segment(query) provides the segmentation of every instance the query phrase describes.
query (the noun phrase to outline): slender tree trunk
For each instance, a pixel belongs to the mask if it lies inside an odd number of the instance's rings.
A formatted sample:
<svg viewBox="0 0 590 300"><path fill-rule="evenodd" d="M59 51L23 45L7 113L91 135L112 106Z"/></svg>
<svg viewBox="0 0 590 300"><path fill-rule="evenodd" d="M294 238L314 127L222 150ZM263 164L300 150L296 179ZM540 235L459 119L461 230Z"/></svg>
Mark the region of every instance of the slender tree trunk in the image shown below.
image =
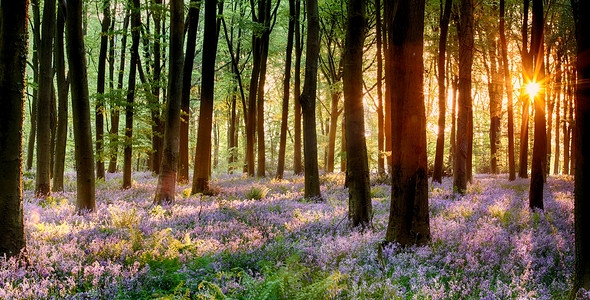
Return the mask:
<svg viewBox="0 0 590 300"><path fill-rule="evenodd" d="M456 137L453 186L460 193L465 193L467 181L469 180L468 167L468 160L470 160L468 154L471 137L469 135L469 118L472 105L471 86L471 72L473 60L474 31L473 10L473 0L461 0L460 9L460 19L458 27L459 45L459 77L458 90L459 94L458 101L458 109L457 130Z"/></svg>
<svg viewBox="0 0 590 300"><path fill-rule="evenodd" d="M317 138L315 113L316 103L317 77L317 69L320 44L319 31L319 22L318 5L317 0L306 0L307 18L307 38L306 53L305 76L303 91L300 97L300 101L303 115L304 155L305 198L317 201L321 201L321 195L319 181L319 177L317 153Z"/></svg>
<svg viewBox="0 0 590 300"><path fill-rule="evenodd" d="M69 84L66 79L64 49L64 32L65 18L63 6L59 5L57 17L54 53L54 59L56 71L58 102L58 114L56 138L55 160L53 174L52 191L56 192L63 191L64 179L64 170L65 164L68 117L68 92Z"/></svg>
<svg viewBox="0 0 590 300"><path fill-rule="evenodd" d="M141 22L139 9L140 5L139 0L132 0L133 6L131 9L131 22L132 44L130 51L131 55L126 107L125 112L125 132L124 155L123 182L122 188L126 189L131 187L132 167L132 152L133 130L134 104L136 79L136 74L139 62L139 43Z"/></svg>
<svg viewBox="0 0 590 300"><path fill-rule="evenodd" d="M90 110L86 61L85 50L82 27L82 1L78 0L71 0L67 2L66 14L66 35L69 69L72 75L71 80L72 111L75 145L75 153L77 180L77 207L78 211L89 210L91 211L95 209L95 185L94 162L94 155L92 147L92 140Z"/></svg>
<svg viewBox="0 0 590 300"><path fill-rule="evenodd" d="M153 62L153 80L156 84L152 84L152 97L147 99L151 99L151 104L152 134L152 151L150 158L151 163L150 167L155 174L159 174L162 155L164 128L160 113L160 85L161 67L160 62L161 44L162 36L164 36L164 30L160 28L160 26L165 27L165 21L163 21L161 12L157 7L153 14L155 29L155 36L153 44L154 59ZM155 0L155 5L162 7L162 0Z"/></svg>
<svg viewBox="0 0 590 300"><path fill-rule="evenodd" d="M301 93L300 89L301 85L301 59L303 47L303 38L301 33L302 29L300 25L300 9L301 5L300 0L296 0L295 34L295 58L294 81L294 158L294 173L298 175L302 173L301 146L302 141L301 132L301 110L300 97Z"/></svg>
<svg viewBox="0 0 590 300"><path fill-rule="evenodd" d="M33 38L33 55L32 59L33 63L34 83L38 85L39 83L39 56L41 40L41 21L39 4L41 0L32 0L33 24L32 28ZM35 145L37 129L37 104L39 92L38 88L33 88L32 107L30 114L30 132L28 140L27 155L26 169L31 170L33 163L33 157L35 153Z"/></svg>
<svg viewBox="0 0 590 300"><path fill-rule="evenodd" d="M202 77L201 82L201 102L197 140L194 171L192 187L192 194L209 192L209 181L211 157L211 135L213 120L214 82L214 77L218 35L216 29L216 19L217 17L216 0L205 0L205 17L204 28Z"/></svg>
<svg viewBox="0 0 590 300"><path fill-rule="evenodd" d="M266 177L266 157L264 123L264 89L266 78L267 63L269 43L269 37L270 31L267 29L263 35L261 41L261 56L260 61L261 67L259 75L259 80L257 98L257 119L256 117L257 125L257 176L262 177ZM270 9L270 0L267 0L267 4L268 10L266 18L269 19Z"/></svg>
<svg viewBox="0 0 590 300"><path fill-rule="evenodd" d="M326 171L330 173L334 171L335 149L336 139L336 135L338 120L341 111L338 107L340 101L341 93L339 92L331 92L331 107L330 120L328 134L328 147L326 163Z"/></svg>
<svg viewBox="0 0 590 300"><path fill-rule="evenodd" d="M27 23L28 1L15 1L1 0L0 16L0 94L2 98L3 107L0 111L0 168L3 172L0 172L0 254L9 258L21 254L26 255L26 242L25 238L22 187L22 151L24 106L25 76L26 60L28 52L27 45L28 34L27 29Z"/></svg>
<svg viewBox="0 0 590 300"><path fill-rule="evenodd" d="M509 174L509 180L512 181L516 179L515 170L514 129L513 95L512 82L508 60L508 55L505 28L505 0L500 0L500 25L499 23L500 40L502 51L502 63L504 71L504 81L507 98L508 130L507 128L508 140Z"/></svg>
<svg viewBox="0 0 590 300"><path fill-rule="evenodd" d="M39 50L39 97L37 101L37 141L36 182L35 195L44 197L49 195L51 191L50 187L51 149L51 128L50 124L52 97L53 73L52 62L53 44L55 32L55 16L56 4L55 0L45 0L44 2L41 43Z"/></svg>
<svg viewBox="0 0 590 300"><path fill-rule="evenodd" d="M111 21L110 20L110 0L104 0L103 5L103 15L100 48L98 63L97 88L97 93L95 117L96 135L96 178L104 178L105 174L103 151L104 139L104 123L105 103L104 92L105 88L106 66L108 39L108 32Z"/></svg>
<svg viewBox="0 0 590 300"><path fill-rule="evenodd" d="M519 166L519 178L528 178L528 154L529 132L529 117L530 109L529 107L530 103L527 97L523 91L521 91L521 102L523 103L522 110L521 124L520 141ZM523 19L523 23L521 31L523 44L522 47L521 57L523 65L523 80L526 85L530 81L533 65L532 56L528 49L528 26L529 4L529 0L524 0Z"/></svg>
<svg viewBox="0 0 590 300"><path fill-rule="evenodd" d="M365 37L366 17L366 0L352 0L348 3L347 10L348 18L344 54L345 60L343 72L343 78L345 122L348 143L347 148L348 173L349 207L349 218L353 226L371 227L372 209L370 189L368 159L366 146L363 101L363 50Z"/></svg>
<svg viewBox="0 0 590 300"><path fill-rule="evenodd" d="M390 211L385 241L390 243L396 241L402 246L417 245L426 245L430 240L430 233L428 207L428 189L427 166L426 137L426 121L423 88L424 67L423 62L423 49L424 15L425 1L421 0L397 1L396 12L391 12L393 8L390 3L386 3L386 9L395 18L389 19L388 30L388 39L391 62L391 77L386 79L391 88L392 156L392 186Z"/></svg>
<svg viewBox="0 0 590 300"><path fill-rule="evenodd" d="M534 118L535 122L533 153L530 188L529 193L529 204L530 208L538 208L543 209L543 190L545 174L547 138L546 133L545 106L545 93L542 88L540 93L534 97L534 110L535 114ZM534 70L533 82L543 83L545 75L544 61L543 32L544 25L543 8L543 4L542 0L533 0L533 21L531 43L531 51L533 55L534 63Z"/></svg>
<svg viewBox="0 0 590 300"><path fill-rule="evenodd" d="M560 166L559 164L561 155L560 150L560 125L562 121L561 118L561 105L562 83L562 50L558 48L557 53L556 62L556 85L555 89L556 99L556 112L555 135L555 151L554 170L553 174L558 175L560 171Z"/></svg>
<svg viewBox="0 0 590 300"><path fill-rule="evenodd" d="M283 98L282 109L279 153L276 178L279 179L283 178L285 159L288 120L289 104L289 96L291 72L291 65L293 46L293 42L295 27L296 10L295 5L295 0L289 0L289 15L290 15L287 41L287 45L285 63L285 69L283 85Z"/></svg>
<svg viewBox="0 0 590 300"><path fill-rule="evenodd" d="M445 69L445 61L447 36L452 0L446 0L444 10L441 9L440 27L439 51L438 56L438 75L439 109L438 130L436 150L433 177L433 182L441 182L442 180L443 159L444 153L444 137L446 113L446 91L445 82L446 78ZM441 7L442 9L442 0L441 1Z"/></svg>
<svg viewBox="0 0 590 300"><path fill-rule="evenodd" d="M119 131L120 109L119 105L113 104L111 106L111 130L108 132L111 136L110 161L109 160L108 173L115 173L117 170L117 162L119 143L119 137L118 139ZM120 65L118 73L118 83L117 88L120 92L122 90L123 86L125 63L125 56L127 44L127 30L129 23L130 15L128 10L124 18L123 27L123 31L121 43L121 58Z"/></svg>
<svg viewBox="0 0 590 300"><path fill-rule="evenodd" d="M180 144L178 170L178 182L185 183L189 181L189 124L188 122L190 118L190 94L192 83L192 74L195 55L196 41L201 1L192 0L188 15L189 22L188 27L187 40L182 79L182 89L180 121L180 137L179 142Z"/></svg>
<svg viewBox="0 0 590 300"><path fill-rule="evenodd" d="M457 101L458 83L458 79L453 75L452 84L452 99L451 122L450 146L449 161L449 165L454 167L454 160L456 152L456 115Z"/></svg>
<svg viewBox="0 0 590 300"><path fill-rule="evenodd" d="M171 27L169 54L169 63L170 69L168 83L168 94L166 108L166 118L163 143L164 142L160 169L154 202L155 204L170 203L174 202L179 151L179 134L181 109L182 85L183 75L182 73L184 61L183 49L184 27L184 5L182 0L174 0L170 2L170 29Z"/></svg>
<svg viewBox="0 0 590 300"><path fill-rule="evenodd" d="M564 147L564 155L563 170L563 174L569 174L570 156L571 129L569 124L572 118L571 110L570 109L572 105L572 99L570 94L572 89L569 87L570 83L568 81L568 87L566 87L567 92L564 101L564 117L565 119L563 123ZM570 111L569 116L567 115ZM568 78L569 80L569 73Z"/></svg>
<svg viewBox="0 0 590 300"><path fill-rule="evenodd" d="M381 0L375 0L376 28L377 66L377 93L378 97L377 102L378 131L378 170L379 174L385 174L385 159L384 155L385 150L384 143L385 138L384 133L384 118L383 97L382 93L383 89L382 83L383 71L382 42L383 42L382 35L381 12Z"/></svg>

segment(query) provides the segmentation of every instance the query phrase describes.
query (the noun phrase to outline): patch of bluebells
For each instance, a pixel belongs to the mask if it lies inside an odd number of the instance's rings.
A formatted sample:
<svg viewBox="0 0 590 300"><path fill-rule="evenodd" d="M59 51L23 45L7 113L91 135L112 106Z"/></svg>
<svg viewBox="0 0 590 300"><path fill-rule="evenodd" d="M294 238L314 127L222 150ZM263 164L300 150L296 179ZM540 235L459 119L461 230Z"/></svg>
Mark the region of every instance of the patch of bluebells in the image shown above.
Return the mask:
<svg viewBox="0 0 590 300"><path fill-rule="evenodd" d="M573 200L573 182L571 177L549 177L544 192L545 211L528 209L528 180L508 181L505 176L476 176L464 197L453 192L450 177L430 186L430 220L432 240L429 246L402 248L395 244L380 248L387 223L391 188L385 184L372 186L374 228L362 231L350 228L347 219L347 191L343 186L343 175L322 175L323 202L309 202L303 199L304 182L300 176L287 175L283 180L245 178L240 175L221 175L211 180L217 195L190 195L188 185L178 185L175 204L154 206L152 202L157 178L147 173L135 173L132 189L120 190L121 174L108 174L105 180L97 183L97 211L81 215L75 212L75 174L66 174L65 191L46 199L34 198L32 190L26 190L24 203L28 261L0 259L0 299L20 299L61 298L82 299L109 298L122 299L166 297L171 298L214 298L227 297L248 299L299 298L376 299L409 298L446 299L450 298L511 299L529 298L544 299L565 298L571 286L574 263ZM266 190L259 199L249 198L253 188Z"/></svg>

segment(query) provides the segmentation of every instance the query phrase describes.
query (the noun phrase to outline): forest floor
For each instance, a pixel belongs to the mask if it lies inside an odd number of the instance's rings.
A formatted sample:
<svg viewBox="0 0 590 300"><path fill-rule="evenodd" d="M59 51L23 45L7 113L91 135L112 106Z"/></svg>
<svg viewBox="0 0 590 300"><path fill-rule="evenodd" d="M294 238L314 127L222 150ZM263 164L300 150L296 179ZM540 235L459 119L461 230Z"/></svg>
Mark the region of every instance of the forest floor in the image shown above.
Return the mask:
<svg viewBox="0 0 590 300"><path fill-rule="evenodd" d="M383 239L389 212L390 186L372 177L374 229L363 231L349 228L347 218L347 191L343 186L344 176L340 174L321 175L322 203L308 202L303 199L304 178L290 175L284 180L244 178L240 175L219 175L211 181L219 193L212 196L190 195L190 185L178 185L176 203L159 207L152 204L157 178L147 173L135 173L133 187L127 190L120 190L121 174L108 174L106 181L97 182L97 211L83 215L75 213L75 179L73 174L67 174L66 191L43 200L33 197L34 179L25 175L24 210L29 263L13 260L0 260L0 299L72 298L77 299L131 299L146 298L179 299L509 299L523 298L554 299L565 298L571 285L574 266L573 177L549 177L544 192L545 211L531 211L528 207L528 180L508 181L506 176L477 175L464 197L453 193L450 178L443 179L443 184L430 184L430 219L432 240L429 246L402 249L394 245L380 251L378 246Z"/></svg>

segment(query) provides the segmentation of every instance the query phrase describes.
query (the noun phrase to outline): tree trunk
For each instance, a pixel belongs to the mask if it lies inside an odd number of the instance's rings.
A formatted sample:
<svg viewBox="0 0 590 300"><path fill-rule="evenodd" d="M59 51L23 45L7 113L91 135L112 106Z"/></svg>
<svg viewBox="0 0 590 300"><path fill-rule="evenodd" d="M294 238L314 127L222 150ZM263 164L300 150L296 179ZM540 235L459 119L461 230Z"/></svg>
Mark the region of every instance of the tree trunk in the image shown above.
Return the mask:
<svg viewBox="0 0 590 300"><path fill-rule="evenodd" d="M213 119L214 85L214 77L218 35L216 29L216 19L217 17L216 0L205 0L205 14L203 48L201 91L201 101L195 160L194 172L192 186L192 194L209 192L209 181L211 157L211 135Z"/></svg>
<svg viewBox="0 0 590 300"><path fill-rule="evenodd" d="M321 201L321 196L319 178L317 151L317 138L315 113L316 103L317 77L318 58L320 45L318 5L317 0L306 0L307 18L307 39L306 52L305 75L303 90L300 97L300 101L303 115L304 163L304 175L305 187L304 196L308 199L317 201Z"/></svg>
<svg viewBox="0 0 590 300"><path fill-rule="evenodd" d="M588 187L590 183L586 158L590 158L590 136L590 123L588 119L590 115L590 89L587 83L590 78L590 40L587 34L590 29L590 23L587 17L590 12L590 2L580 0L571 0L576 22L577 50L577 60L576 65L578 78L576 92L577 101L576 106L576 147L575 188L574 224L575 230L575 267L574 284L569 298L574 300L579 289L590 290L590 221L588 217L590 210Z"/></svg>
<svg viewBox="0 0 590 300"><path fill-rule="evenodd" d="M532 166L531 173L531 180L529 194L529 207L543 209L543 190L545 174L547 138L546 133L545 106L545 93L543 88L540 93L534 97L534 118L535 122ZM544 24L543 9L543 4L542 0L533 0L533 17L531 43L531 51L533 55L534 63L534 75L531 82L543 83L545 75L544 60L543 33Z"/></svg>
<svg viewBox="0 0 590 300"><path fill-rule="evenodd" d="M527 96L525 95L524 91L521 91L521 102L523 103L522 110L521 124L520 141L519 166L519 178L528 178L528 154L529 132L529 117L530 109L529 107L530 103ZM533 65L532 56L528 49L528 24L529 4L529 0L524 0L523 24L521 28L523 45L522 46L521 58L523 65L523 81L525 85L530 81Z"/></svg>
<svg viewBox="0 0 590 300"><path fill-rule="evenodd" d="M126 107L125 112L125 132L124 155L123 182L122 188L126 189L131 187L132 167L132 152L133 130L134 103L136 79L136 74L139 61L139 43L141 22L139 9L140 5L139 0L132 0L133 6L131 9L131 27L132 39L130 68L129 75Z"/></svg>
<svg viewBox="0 0 590 300"><path fill-rule="evenodd" d="M119 129L120 111L119 105L113 104L111 106L111 130L108 132L111 136L110 155L110 159L108 169L108 173L115 173L117 170L117 162L119 142L118 133L119 135ZM120 65L118 73L118 83L117 87L118 91L122 90L123 86L125 63L125 55L127 44L127 30L129 23L130 14L128 10L124 19L122 32L123 31L121 43L121 58Z"/></svg>
<svg viewBox="0 0 590 300"><path fill-rule="evenodd" d="M300 89L301 85L301 59L303 47L303 38L301 33L303 25L300 27L300 9L301 5L300 0L296 0L295 34L295 57L294 80L294 158L294 174L299 175L302 173L301 149L301 144L302 140L301 135L301 108L300 97L301 93Z"/></svg>
<svg viewBox="0 0 590 300"><path fill-rule="evenodd" d="M43 16L42 37L39 52L39 97L37 101L37 141L36 182L35 195L43 197L49 195L51 191L50 186L50 171L51 167L50 163L51 149L51 128L50 124L52 97L53 73L52 62L53 44L55 32L55 15L56 4L55 0L44 0Z"/></svg>
<svg viewBox="0 0 590 300"><path fill-rule="evenodd" d="M157 84L152 84L152 97L147 98L151 100L151 110L150 108L152 123L152 153L150 154L151 168L155 174L159 174L162 155L164 128L161 118L160 111L160 85L161 67L160 63L161 43L161 36L164 36L164 30L159 27L165 25L160 11L157 7L153 14L155 29L155 36L153 44L154 49L153 72L153 81ZM155 0L155 5L162 7L162 0Z"/></svg>
<svg viewBox="0 0 590 300"><path fill-rule="evenodd" d="M457 104L458 80L455 74L452 80L452 99L451 122L450 146L449 161L449 165L454 167L454 160L456 152L456 112Z"/></svg>
<svg viewBox="0 0 590 300"><path fill-rule="evenodd" d="M445 61L447 36L452 0L446 0L444 10L444 12L441 8L440 29L439 49L438 58L438 78L439 108L438 131L436 149L433 178L433 182L441 183L442 179L444 148L444 137L446 113L446 91L445 82L446 78L445 69ZM441 1L441 7L442 9L442 0Z"/></svg>
<svg viewBox="0 0 590 300"><path fill-rule="evenodd" d="M342 111L338 108L341 95L341 92L331 92L331 107L330 120L328 134L328 147L326 163L326 172L330 173L335 171L334 170L335 153L336 135L338 121L338 118L341 112ZM361 83L361 89L362 87L362 81Z"/></svg>
<svg viewBox="0 0 590 300"><path fill-rule="evenodd" d="M385 138L384 133L384 118L383 97L382 93L383 89L382 85L383 69L382 44L383 40L382 38L381 9L381 0L375 0L376 26L376 43L377 51L376 55L377 63L377 90L378 98L377 107L378 129L378 174L385 174L385 151L384 142Z"/></svg>
<svg viewBox="0 0 590 300"><path fill-rule="evenodd" d="M28 1L12 1L2 0L0 14L0 95L2 95L3 109L0 110L0 168L3 172L0 172L0 254L9 258L21 254L26 255L26 243L25 238L22 187L22 152L25 78L26 60L28 52L27 45L28 34L27 29L27 23Z"/></svg>
<svg viewBox="0 0 590 300"><path fill-rule="evenodd" d="M344 54L345 60L343 72L344 105L347 140L347 151L348 171L349 211L348 216L353 226L371 227L372 209L370 190L369 171L365 135L363 100L363 50L365 38L366 16L366 0L352 0L348 3L347 10L348 18Z"/></svg>
<svg viewBox="0 0 590 300"><path fill-rule="evenodd" d="M98 63L97 86L97 93L95 117L96 135L96 175L97 179L104 178L105 174L103 151L104 139L104 124L105 102L104 94L105 86L106 69L107 49L109 36L108 35L109 27L111 22L110 19L110 0L105 0L103 3L103 15L100 48Z"/></svg>
<svg viewBox="0 0 590 300"><path fill-rule="evenodd" d="M196 41L201 2L196 0L191 0L191 3L188 15L189 22L188 27L187 40L182 79L182 88L180 121L180 127L178 175L178 182L185 183L189 181L189 124L188 122L190 118L190 94L192 83L192 74L195 55Z"/></svg>
<svg viewBox="0 0 590 300"><path fill-rule="evenodd" d="M72 108L73 124L75 144L75 155L77 179L77 211L95 210L95 185L94 162L94 155L92 147L92 140L90 110L86 61L85 50L82 27L82 1L78 0L71 0L67 2L66 17L66 36L69 68L71 76L71 86Z"/></svg>
<svg viewBox="0 0 590 300"><path fill-rule="evenodd" d="M512 83L512 79L508 62L508 55L505 28L505 0L500 0L500 22L499 26L500 36L500 40L502 51L502 63L504 71L504 81L507 98L508 127L507 131L508 137L509 176L509 180L512 181L516 179L515 170L514 129L513 95Z"/></svg>
<svg viewBox="0 0 590 300"><path fill-rule="evenodd" d="M39 49L41 42L41 21L39 4L41 0L33 0L32 2L33 20L32 32L33 34L33 55L32 59L34 76L33 80L35 84L39 85ZM37 88L33 88L33 93L30 116L30 131L28 140L27 155L26 169L31 170L33 162L33 157L35 153L35 144L37 128L37 113L39 89Z"/></svg>
<svg viewBox="0 0 590 300"><path fill-rule="evenodd" d="M170 34L169 63L170 69L168 83L168 94L166 108L166 118L163 143L164 143L160 169L154 202L155 204L170 203L174 202L179 151L179 131L180 125L182 85L183 75L182 73L184 60L183 49L184 27L184 5L182 0L175 0L170 2L171 11L170 22L171 33Z"/></svg>
<svg viewBox="0 0 590 300"><path fill-rule="evenodd" d="M386 79L391 89L392 157L392 186L390 211L387 229L385 238L386 242L398 242L401 246L418 245L426 245L430 240L430 233L428 207L428 189L427 166L426 137L426 121L423 88L424 67L423 62L423 40L425 0L411 0L409 1L398 1L395 13L391 4L386 2L386 10L394 19L388 18L388 49L391 60L391 77Z"/></svg>
<svg viewBox="0 0 590 300"><path fill-rule="evenodd" d="M289 16L290 14L287 41L287 45L285 63L285 69L283 85L283 98L282 109L279 153L276 178L281 179L283 178L285 158L286 148L286 142L288 121L289 103L289 96L291 72L291 65L293 46L293 41L295 26L296 11L295 4L295 0L289 0Z"/></svg>
<svg viewBox="0 0 590 300"><path fill-rule="evenodd" d="M265 135L264 130L264 88L266 80L267 63L269 44L270 29L268 29L262 34L261 45L261 55L260 62L261 66L259 76L259 80L257 98L257 119L256 117L257 125L257 177L266 177ZM266 19L270 19L270 0L267 0L266 5L268 9L266 13ZM265 24L266 27L269 24Z"/></svg>
<svg viewBox="0 0 590 300"><path fill-rule="evenodd" d="M65 18L63 6L59 4L56 25L56 31L54 51L57 84L58 102L58 115L56 137L55 159L53 173L52 191L55 192L63 191L64 181L64 172L67 140L68 112L68 92L69 84L66 79L64 49L64 32Z"/></svg>
<svg viewBox="0 0 590 300"><path fill-rule="evenodd" d="M459 94L458 101L458 107L457 130L456 137L453 186L459 193L464 194L469 177L467 173L468 163L469 158L468 154L469 142L472 138L469 135L469 118L472 105L471 86L471 72L473 60L474 31L473 10L473 0L461 0L460 9L460 20L458 26L459 48L459 77L458 90Z"/></svg>
<svg viewBox="0 0 590 300"><path fill-rule="evenodd" d="M560 171L560 167L559 164L561 155L560 150L560 139L561 109L562 80L562 55L561 44L559 44L560 49L557 50L556 65L556 85L555 90L556 100L555 98L556 106L556 112L555 135L555 142L554 167L553 174L558 175Z"/></svg>

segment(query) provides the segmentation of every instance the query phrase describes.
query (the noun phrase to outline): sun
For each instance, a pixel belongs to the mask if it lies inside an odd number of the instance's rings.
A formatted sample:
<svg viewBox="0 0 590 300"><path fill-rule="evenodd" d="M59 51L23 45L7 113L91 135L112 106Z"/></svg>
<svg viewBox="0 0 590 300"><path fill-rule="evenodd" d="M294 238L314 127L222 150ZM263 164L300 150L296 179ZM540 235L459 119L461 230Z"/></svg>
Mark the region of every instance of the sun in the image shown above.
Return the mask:
<svg viewBox="0 0 590 300"><path fill-rule="evenodd" d="M534 99L534 98L541 90L541 84L537 82L533 81L529 83L528 83L525 88L526 93L529 95L530 99Z"/></svg>

